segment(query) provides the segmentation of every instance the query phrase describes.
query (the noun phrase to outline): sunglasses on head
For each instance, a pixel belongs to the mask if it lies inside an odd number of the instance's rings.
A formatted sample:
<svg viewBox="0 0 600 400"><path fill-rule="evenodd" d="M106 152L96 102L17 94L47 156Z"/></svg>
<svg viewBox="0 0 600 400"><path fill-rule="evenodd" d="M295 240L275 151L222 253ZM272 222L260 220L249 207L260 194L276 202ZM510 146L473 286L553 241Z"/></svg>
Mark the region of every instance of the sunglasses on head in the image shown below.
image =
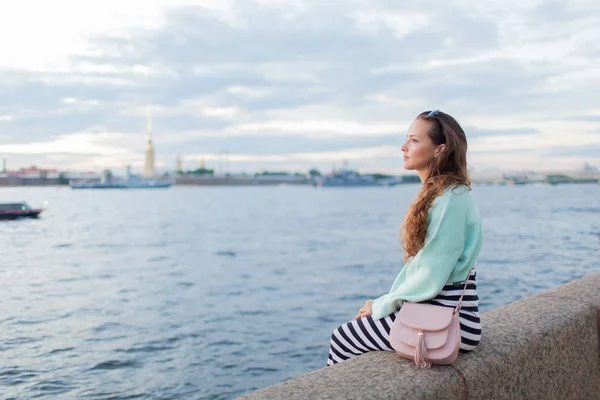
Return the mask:
<svg viewBox="0 0 600 400"><path fill-rule="evenodd" d="M438 117L440 113L440 110L435 110L428 112L429 113L425 116L428 118L433 117ZM446 138L446 132L440 118L436 118L436 120L441 129L441 131L444 136L444 138ZM444 143L445 141L446 139L444 139Z"/></svg>

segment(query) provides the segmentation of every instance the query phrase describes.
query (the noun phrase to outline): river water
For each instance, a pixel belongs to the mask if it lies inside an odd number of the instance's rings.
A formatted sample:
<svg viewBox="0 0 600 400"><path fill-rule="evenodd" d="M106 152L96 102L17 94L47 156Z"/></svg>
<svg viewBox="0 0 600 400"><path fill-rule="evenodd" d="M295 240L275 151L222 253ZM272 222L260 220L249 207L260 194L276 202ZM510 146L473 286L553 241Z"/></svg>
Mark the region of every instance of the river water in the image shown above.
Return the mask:
<svg viewBox="0 0 600 400"><path fill-rule="evenodd" d="M417 184L389 188L235 187L174 187L168 190L74 191L67 188L0 188L0 201L27 200L33 207L48 202L48 208L39 220L0 221L0 398L8 399L228 399L325 366L330 332L354 316L365 300L385 293L402 266L398 230L404 213L418 189ZM600 271L600 185L574 185L570 186L475 186L473 193L480 207L484 228L484 242L477 269L482 312L590 274Z"/></svg>

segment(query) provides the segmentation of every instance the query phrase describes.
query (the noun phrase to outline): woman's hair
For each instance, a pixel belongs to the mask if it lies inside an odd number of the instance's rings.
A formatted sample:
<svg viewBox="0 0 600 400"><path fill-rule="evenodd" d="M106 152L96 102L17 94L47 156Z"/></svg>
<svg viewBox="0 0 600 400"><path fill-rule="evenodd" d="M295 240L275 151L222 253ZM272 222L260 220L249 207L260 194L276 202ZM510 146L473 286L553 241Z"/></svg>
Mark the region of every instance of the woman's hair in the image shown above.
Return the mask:
<svg viewBox="0 0 600 400"><path fill-rule="evenodd" d="M468 176L466 159L467 143L464 131L455 119L450 115L437 111L431 112L427 111L420 114L417 118L431 122L427 133L434 145L446 144L446 149L433 158L429 166L429 174L424 181L422 187L407 213L402 228L402 246L405 252L404 262L406 262L413 258L424 245L427 231L427 220L428 212L435 198L443 193L447 187L463 186L470 191L471 183Z"/></svg>

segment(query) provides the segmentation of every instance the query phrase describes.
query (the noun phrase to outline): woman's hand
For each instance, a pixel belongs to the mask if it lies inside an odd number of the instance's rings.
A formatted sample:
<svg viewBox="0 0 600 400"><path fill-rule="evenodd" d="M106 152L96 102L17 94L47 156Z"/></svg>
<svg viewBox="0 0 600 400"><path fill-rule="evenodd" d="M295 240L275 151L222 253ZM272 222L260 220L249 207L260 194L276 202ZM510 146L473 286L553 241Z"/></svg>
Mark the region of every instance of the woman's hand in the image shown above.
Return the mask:
<svg viewBox="0 0 600 400"><path fill-rule="evenodd" d="M355 320L372 315L372 308L373 300L367 300L365 304L359 311L359 314L353 319Z"/></svg>

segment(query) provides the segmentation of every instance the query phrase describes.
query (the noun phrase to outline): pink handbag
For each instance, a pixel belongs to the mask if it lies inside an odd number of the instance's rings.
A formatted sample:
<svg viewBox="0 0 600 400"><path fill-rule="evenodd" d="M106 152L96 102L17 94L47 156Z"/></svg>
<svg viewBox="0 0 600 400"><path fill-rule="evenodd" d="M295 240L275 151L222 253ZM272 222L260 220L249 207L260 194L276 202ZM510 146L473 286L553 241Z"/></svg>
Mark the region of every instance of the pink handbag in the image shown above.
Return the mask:
<svg viewBox="0 0 600 400"><path fill-rule="evenodd" d="M430 368L432 364L452 364L457 358L461 342L461 335L459 319L459 314L470 274L470 270L462 294L455 308L420 303L404 302L400 309L392 326L389 339L391 347L401 356L410 359L414 359L418 368Z"/></svg>

